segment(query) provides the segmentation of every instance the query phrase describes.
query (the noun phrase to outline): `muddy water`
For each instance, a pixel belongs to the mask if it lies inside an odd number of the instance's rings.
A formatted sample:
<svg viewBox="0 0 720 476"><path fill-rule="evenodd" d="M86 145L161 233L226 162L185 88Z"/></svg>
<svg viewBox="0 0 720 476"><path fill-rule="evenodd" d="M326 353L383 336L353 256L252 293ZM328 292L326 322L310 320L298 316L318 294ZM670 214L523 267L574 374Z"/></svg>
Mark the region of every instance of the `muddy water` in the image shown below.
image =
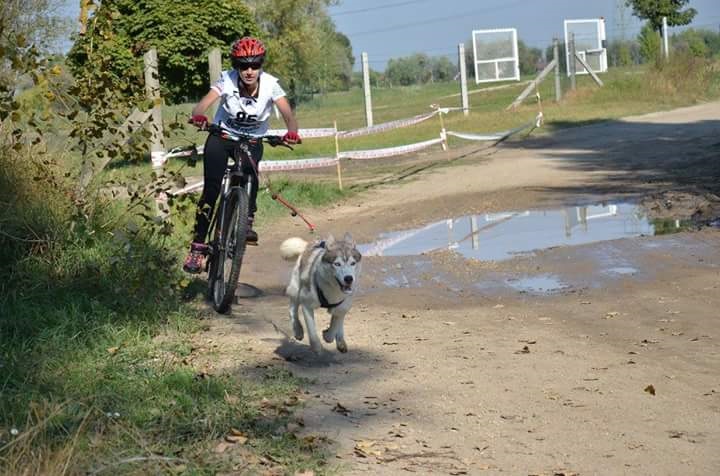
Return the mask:
<svg viewBox="0 0 720 476"><path fill-rule="evenodd" d="M614 203L546 210L532 210L463 216L434 222L419 228L381 234L376 241L361 245L360 250L366 257L378 257L377 281L387 288L419 288L442 284L455 293L465 290L483 293L505 292L538 295L548 295L601 286L611 280L648 277L656 273L642 259L646 251L658 246L672 247L675 240L656 241L637 238L682 231L686 228L680 220L663 223L662 227L656 229L656 222L650 220L640 206L630 203ZM438 252L456 257L456 268L471 268L468 261L495 263L494 268L476 274L470 279L457 280L433 263Z"/></svg>
<svg viewBox="0 0 720 476"><path fill-rule="evenodd" d="M561 209L534 211L516 211L466 216L439 221L416 229L381 234L377 241L361 246L361 252L366 256L414 256L445 249L458 253L467 258L484 261L503 261L520 255L558 246L573 246L603 241L654 234L656 230L645 214L638 206L627 203L618 204L570 207Z"/></svg>

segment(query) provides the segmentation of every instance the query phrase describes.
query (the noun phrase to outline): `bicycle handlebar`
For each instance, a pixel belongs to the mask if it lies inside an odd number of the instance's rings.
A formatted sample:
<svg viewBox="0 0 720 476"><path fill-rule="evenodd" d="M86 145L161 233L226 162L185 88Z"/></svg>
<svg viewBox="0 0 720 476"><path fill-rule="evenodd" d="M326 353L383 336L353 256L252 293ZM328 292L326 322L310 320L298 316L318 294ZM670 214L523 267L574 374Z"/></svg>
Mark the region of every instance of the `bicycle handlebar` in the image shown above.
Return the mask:
<svg viewBox="0 0 720 476"><path fill-rule="evenodd" d="M231 134L226 131L221 127L216 124L208 124L204 127L201 127L200 129L216 135L222 136L227 139L237 142L253 140L259 140L264 142L273 147L282 146L294 151L292 146L283 140L282 136L275 135L255 136L246 135L233 133Z"/></svg>

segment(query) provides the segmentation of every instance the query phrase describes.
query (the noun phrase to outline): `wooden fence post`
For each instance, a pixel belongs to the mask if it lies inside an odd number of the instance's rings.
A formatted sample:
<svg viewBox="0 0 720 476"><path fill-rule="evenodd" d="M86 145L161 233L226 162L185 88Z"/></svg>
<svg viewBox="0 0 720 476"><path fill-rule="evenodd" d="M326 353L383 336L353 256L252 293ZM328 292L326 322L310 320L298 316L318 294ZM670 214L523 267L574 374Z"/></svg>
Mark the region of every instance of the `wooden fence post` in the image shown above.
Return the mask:
<svg viewBox="0 0 720 476"><path fill-rule="evenodd" d="M334 124L335 134L334 134L337 165L337 170L338 184L339 190L343 190L342 177L340 158L339 148L338 131L337 126L337 122L335 119Z"/></svg>
<svg viewBox="0 0 720 476"><path fill-rule="evenodd" d="M574 33L571 33L568 45L569 51L568 64L567 66L570 77L570 87L573 92L576 88L576 56L575 41L575 37Z"/></svg>
<svg viewBox="0 0 720 476"><path fill-rule="evenodd" d="M151 135L151 148L150 152L153 168L162 168L166 160L165 157L162 112L162 100L160 94L160 85L158 67L157 49L151 48L144 56L145 87L147 96L152 104L152 109L148 124Z"/></svg>
<svg viewBox="0 0 720 476"><path fill-rule="evenodd" d="M220 77L222 72L222 59L221 52L219 48L213 48L210 52L208 57L209 69L209 79L211 87ZM216 111L216 106L214 103L208 111L209 116L211 120L214 116Z"/></svg>
<svg viewBox="0 0 720 476"><path fill-rule="evenodd" d="M562 98L561 84L560 77L560 69L559 46L559 42L557 38L553 38L553 56L556 63L555 70L555 98L556 102L560 102Z"/></svg>

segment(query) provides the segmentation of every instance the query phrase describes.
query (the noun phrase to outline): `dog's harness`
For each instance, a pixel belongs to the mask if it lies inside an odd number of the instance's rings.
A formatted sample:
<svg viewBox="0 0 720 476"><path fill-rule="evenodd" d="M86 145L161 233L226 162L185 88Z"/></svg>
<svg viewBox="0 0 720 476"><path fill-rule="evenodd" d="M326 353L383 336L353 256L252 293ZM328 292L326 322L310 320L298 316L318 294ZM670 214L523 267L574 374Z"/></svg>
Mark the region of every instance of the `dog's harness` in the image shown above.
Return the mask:
<svg viewBox="0 0 720 476"><path fill-rule="evenodd" d="M314 283L321 306L323 308L330 310L342 304L345 299L331 305L323 293L316 277ZM314 246L316 248L325 248L325 240L317 242Z"/></svg>

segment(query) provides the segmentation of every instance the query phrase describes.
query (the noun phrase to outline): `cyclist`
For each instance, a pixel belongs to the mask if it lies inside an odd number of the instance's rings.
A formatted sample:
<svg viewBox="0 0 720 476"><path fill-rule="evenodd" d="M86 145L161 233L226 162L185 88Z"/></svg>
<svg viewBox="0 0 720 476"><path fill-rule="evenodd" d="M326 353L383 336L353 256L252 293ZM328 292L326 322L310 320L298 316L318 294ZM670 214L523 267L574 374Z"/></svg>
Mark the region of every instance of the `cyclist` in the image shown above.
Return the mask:
<svg viewBox="0 0 720 476"><path fill-rule="evenodd" d="M220 98L220 103L213 122L218 125L231 136L235 134L261 136L267 132L273 104L277 107L287 127L287 132L283 137L284 141L291 144L299 143L298 126L285 92L278 83L278 79L262 70L266 52L264 45L259 39L244 36L233 43L230 52L230 56L233 69L223 72L218 80L192 110L189 122L200 128L206 127L210 121L203 113ZM236 142L210 133L204 147L204 188L197 207L193 241L183 267L187 273L200 273L208 247L205 242L214 206L217 199L228 160L236 146ZM256 210L258 180L255 171L246 170L253 182L249 205L249 228L246 240L248 244L256 245L259 237L252 227ZM250 143L250 153L258 166L263 152L262 140Z"/></svg>

